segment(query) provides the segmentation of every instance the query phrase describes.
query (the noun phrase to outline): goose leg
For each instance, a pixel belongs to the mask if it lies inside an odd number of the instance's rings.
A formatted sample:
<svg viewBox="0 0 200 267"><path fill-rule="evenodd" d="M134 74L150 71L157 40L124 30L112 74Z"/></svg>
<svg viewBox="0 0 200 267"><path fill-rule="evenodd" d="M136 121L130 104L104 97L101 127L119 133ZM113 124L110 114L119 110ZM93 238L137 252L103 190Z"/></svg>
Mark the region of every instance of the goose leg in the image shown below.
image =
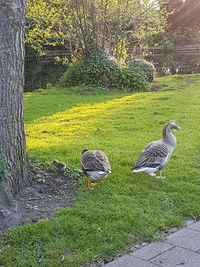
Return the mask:
<svg viewBox="0 0 200 267"><path fill-rule="evenodd" d="M162 175L163 170L160 170L160 177L161 179L165 179L167 177L163 176Z"/></svg>
<svg viewBox="0 0 200 267"><path fill-rule="evenodd" d="M92 188L93 187L99 184L100 184L100 180L96 180L98 181L94 183L91 183Z"/></svg>
<svg viewBox="0 0 200 267"><path fill-rule="evenodd" d="M92 186L91 183L91 179L89 175L87 178L87 186L89 190L93 190L95 188L90 187Z"/></svg>
<svg viewBox="0 0 200 267"><path fill-rule="evenodd" d="M167 177L163 176L162 175L163 170L160 170L160 176L156 176L156 178L161 179L165 179Z"/></svg>

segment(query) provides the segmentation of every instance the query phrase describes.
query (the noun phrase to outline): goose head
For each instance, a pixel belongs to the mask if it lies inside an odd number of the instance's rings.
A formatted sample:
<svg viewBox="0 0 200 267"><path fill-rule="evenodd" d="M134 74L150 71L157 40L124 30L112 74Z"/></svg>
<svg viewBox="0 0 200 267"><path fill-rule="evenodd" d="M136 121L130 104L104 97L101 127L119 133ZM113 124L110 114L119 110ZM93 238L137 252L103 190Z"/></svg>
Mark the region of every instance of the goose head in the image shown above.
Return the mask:
<svg viewBox="0 0 200 267"><path fill-rule="evenodd" d="M86 151L87 153L88 149L84 149L82 152L82 156Z"/></svg>
<svg viewBox="0 0 200 267"><path fill-rule="evenodd" d="M181 129L177 122L172 120L173 121L169 121L166 125L165 127L168 127L170 131L172 129L177 130L181 130Z"/></svg>
<svg viewBox="0 0 200 267"><path fill-rule="evenodd" d="M174 147L176 146L176 139L174 135L169 131L174 130L174 131L178 130L182 130L181 129L177 122L173 120L171 121L170 121L164 126L163 131L163 138L165 141L169 143Z"/></svg>

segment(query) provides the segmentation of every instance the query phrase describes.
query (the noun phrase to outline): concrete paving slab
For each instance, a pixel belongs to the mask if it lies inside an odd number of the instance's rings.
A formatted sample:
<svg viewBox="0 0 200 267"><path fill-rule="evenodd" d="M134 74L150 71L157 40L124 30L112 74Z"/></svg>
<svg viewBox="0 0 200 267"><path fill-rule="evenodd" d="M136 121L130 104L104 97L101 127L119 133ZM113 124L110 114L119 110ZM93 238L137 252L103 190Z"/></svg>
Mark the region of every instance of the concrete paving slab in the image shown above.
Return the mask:
<svg viewBox="0 0 200 267"><path fill-rule="evenodd" d="M158 266L152 263L144 261L144 260L128 255L120 257L116 260L105 265L107 267L158 267Z"/></svg>
<svg viewBox="0 0 200 267"><path fill-rule="evenodd" d="M158 256L151 260L151 263L157 264L158 266L167 267L183 266L184 267L200 267L200 254L198 254L189 250L177 247L173 248L174 249L169 250L161 255Z"/></svg>
<svg viewBox="0 0 200 267"><path fill-rule="evenodd" d="M151 259L168 250L174 247L173 246L173 245L168 244L163 242L156 242L151 244L150 244L130 254L131 255L142 259L147 260Z"/></svg>
<svg viewBox="0 0 200 267"><path fill-rule="evenodd" d="M150 244L135 251L128 255L123 256L117 259L112 262L105 265L105 267L154 267L158 266L163 267L173 267L177 266L190 267L200 267L200 222L193 222L191 220L186 223L186 227L178 231L167 236L166 240L162 242L157 242Z"/></svg>
<svg viewBox="0 0 200 267"><path fill-rule="evenodd" d="M188 227L186 228L195 230L197 231L200 231L200 221L195 223L188 225Z"/></svg>
<svg viewBox="0 0 200 267"><path fill-rule="evenodd" d="M193 251L199 251L200 249L200 232L195 231L187 228L185 228L181 230L168 236L165 242L166 243L176 246L177 246L189 249ZM200 264L199 265L200 267Z"/></svg>
<svg viewBox="0 0 200 267"><path fill-rule="evenodd" d="M194 223L195 223L194 219L187 219L185 222L186 226L188 226Z"/></svg>

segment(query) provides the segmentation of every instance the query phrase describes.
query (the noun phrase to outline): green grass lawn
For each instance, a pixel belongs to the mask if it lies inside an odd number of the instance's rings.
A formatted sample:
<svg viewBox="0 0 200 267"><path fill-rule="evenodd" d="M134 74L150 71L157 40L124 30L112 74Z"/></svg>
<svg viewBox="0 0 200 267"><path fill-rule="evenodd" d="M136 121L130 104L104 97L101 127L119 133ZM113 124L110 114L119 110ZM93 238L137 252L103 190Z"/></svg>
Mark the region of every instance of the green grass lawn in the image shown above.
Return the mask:
<svg viewBox="0 0 200 267"><path fill-rule="evenodd" d="M178 226L183 225L184 219L200 215L200 75L192 75L194 83L188 82L189 76L171 76L158 79L158 83L165 84L164 89L159 92L153 92L130 94L108 93L92 95L92 94L79 95L52 90L25 94L25 112L27 147L30 156L38 159L42 162L50 162L55 159L62 160L72 167L78 167L82 149L101 149L108 155L112 168L112 174L92 191L87 190L84 178L78 191L73 208L63 209L53 215L51 221L42 221L35 224L16 228L1 234L0 239L1 248L0 253L0 265L7 266L62 266L80 266L84 263L116 254L126 249L126 245L134 243L144 238L156 240L155 232L160 229L164 229L171 226ZM176 120L183 130L176 133L177 141L177 147L165 170L166 179L159 180L142 173L133 174L131 168L145 145L149 142L161 138L161 132L164 125L168 120Z"/></svg>

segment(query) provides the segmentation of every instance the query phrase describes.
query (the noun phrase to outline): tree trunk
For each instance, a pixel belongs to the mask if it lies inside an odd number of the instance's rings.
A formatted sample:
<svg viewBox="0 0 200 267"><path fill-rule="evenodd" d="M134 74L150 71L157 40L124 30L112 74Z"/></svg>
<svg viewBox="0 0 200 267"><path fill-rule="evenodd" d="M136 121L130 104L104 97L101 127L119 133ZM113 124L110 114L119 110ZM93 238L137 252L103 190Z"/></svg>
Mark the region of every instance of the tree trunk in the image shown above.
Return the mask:
<svg viewBox="0 0 200 267"><path fill-rule="evenodd" d="M0 195L4 195L4 200L8 198L5 197L5 191L8 195L12 195L29 182L29 178L27 168L26 152L24 126L23 109L23 98L24 76L24 22L25 0L0 0L0 159L4 161L4 177L0 181ZM3 200L0 198L0 205ZM1 194L3 190L4 194Z"/></svg>

